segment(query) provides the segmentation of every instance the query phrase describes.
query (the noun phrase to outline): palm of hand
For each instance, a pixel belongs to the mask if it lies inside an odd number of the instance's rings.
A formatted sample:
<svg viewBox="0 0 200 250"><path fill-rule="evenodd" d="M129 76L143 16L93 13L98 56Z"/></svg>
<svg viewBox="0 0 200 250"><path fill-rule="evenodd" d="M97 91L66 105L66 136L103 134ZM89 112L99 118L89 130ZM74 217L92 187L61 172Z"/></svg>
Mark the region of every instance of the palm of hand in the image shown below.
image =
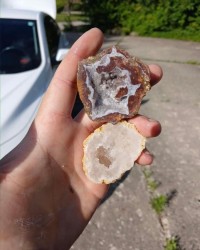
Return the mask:
<svg viewBox="0 0 200 250"><path fill-rule="evenodd" d="M107 185L99 185L91 183L85 176L82 170L82 140L89 135L89 131L72 119L55 117L51 118L42 122L37 119L30 130L22 146L17 148L16 155L21 151L26 152L22 157L20 161L21 168L9 169L9 176L5 181L1 183L1 191L8 195L1 209L5 213L0 217L5 219L4 232L10 232L10 223L13 223L12 234L16 235L20 232L22 234L21 243L24 236L35 239L35 246L38 247L44 246L48 249L65 249L71 245L81 232L88 222L100 200L104 195L107 189ZM30 159L26 160L28 154ZM23 249L28 249L26 245Z"/></svg>

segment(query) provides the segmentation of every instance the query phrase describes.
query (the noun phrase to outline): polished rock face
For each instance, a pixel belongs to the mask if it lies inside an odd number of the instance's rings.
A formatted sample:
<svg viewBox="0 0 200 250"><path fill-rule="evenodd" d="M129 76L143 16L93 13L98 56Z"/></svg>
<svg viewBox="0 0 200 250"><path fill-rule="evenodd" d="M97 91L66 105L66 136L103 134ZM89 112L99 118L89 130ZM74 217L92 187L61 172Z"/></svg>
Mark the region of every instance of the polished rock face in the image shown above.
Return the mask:
<svg viewBox="0 0 200 250"><path fill-rule="evenodd" d="M88 59L82 60L79 64L77 78L78 88L80 97L84 105L85 110L91 119L106 122L112 122L114 123L120 121L121 119L133 117L138 112L142 99L150 88L150 76L148 67L138 59L129 55L127 52L114 46L103 51L94 57L89 57Z"/></svg>

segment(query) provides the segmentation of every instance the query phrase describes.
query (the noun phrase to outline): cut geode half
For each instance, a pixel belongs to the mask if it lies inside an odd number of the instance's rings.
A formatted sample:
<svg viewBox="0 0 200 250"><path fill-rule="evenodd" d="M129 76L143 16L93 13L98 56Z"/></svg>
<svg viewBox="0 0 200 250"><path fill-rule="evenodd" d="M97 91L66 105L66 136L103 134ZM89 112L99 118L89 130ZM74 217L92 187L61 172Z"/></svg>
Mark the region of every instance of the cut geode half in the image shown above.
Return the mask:
<svg viewBox="0 0 200 250"><path fill-rule="evenodd" d="M84 106L86 112L92 120L107 122L117 122L125 118L130 118L137 114L141 104L142 99L150 88L150 75L148 66L135 57L130 56L126 51L114 46L107 49L98 54L94 57L90 57L81 61L78 67L77 81L79 94Z"/></svg>
<svg viewBox="0 0 200 250"><path fill-rule="evenodd" d="M125 172L129 170L133 167L134 163L140 155L142 151L145 147L145 143L146 139L138 132L134 124L123 121L116 124L108 123L103 125L99 128L94 131L84 142L84 147L83 168L86 175L92 182L97 183L104 183L108 184L113 182L120 178Z"/></svg>

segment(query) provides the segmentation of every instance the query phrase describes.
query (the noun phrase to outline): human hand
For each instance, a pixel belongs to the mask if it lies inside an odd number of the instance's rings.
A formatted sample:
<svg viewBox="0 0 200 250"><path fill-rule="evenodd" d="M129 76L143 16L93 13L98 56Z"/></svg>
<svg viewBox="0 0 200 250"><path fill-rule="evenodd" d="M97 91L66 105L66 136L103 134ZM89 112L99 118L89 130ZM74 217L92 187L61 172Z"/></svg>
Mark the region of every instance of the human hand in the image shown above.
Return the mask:
<svg viewBox="0 0 200 250"><path fill-rule="evenodd" d="M82 110L75 119L72 119L71 114L77 91L76 86L76 77L78 61L96 53L101 46L103 41L103 34L96 28L85 33L72 47L70 51L57 70L53 79L43 100L37 116L28 133L24 140L9 154L1 161L0 176L0 245L2 249L26 249L48 249L65 250L69 248L83 230L87 224L99 203L106 193L108 186L103 184L95 184L88 180L82 170L83 140L101 124L91 121ZM142 135L146 137L152 137L156 136L160 133L161 129L159 122L151 120L143 116L139 115L129 121L134 123ZM159 81L162 75L161 68L155 65L150 65L152 85ZM138 159L138 163L143 165L152 163L153 157L146 149Z"/></svg>

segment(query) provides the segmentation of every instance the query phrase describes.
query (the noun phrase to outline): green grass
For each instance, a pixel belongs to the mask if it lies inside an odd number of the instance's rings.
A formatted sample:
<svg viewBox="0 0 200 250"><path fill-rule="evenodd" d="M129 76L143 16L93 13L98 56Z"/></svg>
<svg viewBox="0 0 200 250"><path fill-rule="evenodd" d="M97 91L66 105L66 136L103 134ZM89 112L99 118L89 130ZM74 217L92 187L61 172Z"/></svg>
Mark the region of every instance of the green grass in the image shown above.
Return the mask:
<svg viewBox="0 0 200 250"><path fill-rule="evenodd" d="M200 34L199 30L195 31L185 30L171 30L173 31L159 32L154 32L146 36L162 38L166 38L169 39L184 40L189 41L200 42Z"/></svg>
<svg viewBox="0 0 200 250"><path fill-rule="evenodd" d="M145 169L144 171L143 169L143 173L147 183L147 185L150 191L153 192L156 190L159 184L152 176L153 174L149 169Z"/></svg>
<svg viewBox="0 0 200 250"><path fill-rule="evenodd" d="M148 188L152 191L155 191L156 190L158 186L158 182L154 180L151 180L151 179L147 181Z"/></svg>
<svg viewBox="0 0 200 250"><path fill-rule="evenodd" d="M162 211L163 213L167 205L169 205L169 199L169 195L164 195L162 195L158 194L157 189L160 183L154 179L153 173L150 168L146 168L141 172L143 172L145 180L146 180L147 186L150 191L151 198L150 199L150 203L152 207L152 209L156 212L160 222L162 217L163 216ZM164 250L181 250L182 248L180 246L179 242L180 238L176 236L174 237L166 238L165 241ZM175 191L171 191L173 192L170 195L171 197L174 197L171 195L175 195Z"/></svg>
<svg viewBox="0 0 200 250"><path fill-rule="evenodd" d="M168 239L167 238L166 243L164 247L164 250L176 250L180 249L178 244L176 238L170 238L172 239Z"/></svg>
<svg viewBox="0 0 200 250"><path fill-rule="evenodd" d="M158 195L160 196L156 196L151 199L151 205L153 209L154 209L157 214L159 214L163 212L167 204L167 199L166 195Z"/></svg>
<svg viewBox="0 0 200 250"><path fill-rule="evenodd" d="M143 170L143 174L144 174L146 180L150 178L151 178L152 174L152 171L151 170L146 168L146 169Z"/></svg>
<svg viewBox="0 0 200 250"><path fill-rule="evenodd" d="M190 60L189 60L185 63L187 64L196 65L200 65L200 61Z"/></svg>

